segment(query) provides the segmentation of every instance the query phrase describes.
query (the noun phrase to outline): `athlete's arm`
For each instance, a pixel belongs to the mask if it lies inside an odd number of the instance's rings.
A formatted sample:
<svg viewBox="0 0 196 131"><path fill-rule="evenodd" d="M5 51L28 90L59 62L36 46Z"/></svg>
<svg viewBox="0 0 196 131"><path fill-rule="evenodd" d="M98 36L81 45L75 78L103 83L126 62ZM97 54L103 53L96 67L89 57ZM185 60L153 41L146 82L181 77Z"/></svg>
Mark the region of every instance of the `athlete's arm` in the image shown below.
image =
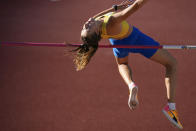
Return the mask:
<svg viewBox="0 0 196 131"><path fill-rule="evenodd" d="M149 0L135 0L135 2L127 8L121 11L114 14L113 15L111 18L111 21L114 25L116 23L120 23L126 19L140 8Z"/></svg>
<svg viewBox="0 0 196 131"><path fill-rule="evenodd" d="M96 18L110 12L114 12L115 11L113 7L110 8L105 10L99 13L92 17L95 18Z"/></svg>
<svg viewBox="0 0 196 131"><path fill-rule="evenodd" d="M134 3L134 1L130 1L128 0L121 3L122 4L117 5L117 10L116 10L112 7L103 11L99 13L92 17L95 18L96 18L110 12L120 11L125 9L129 6L127 5L130 5Z"/></svg>

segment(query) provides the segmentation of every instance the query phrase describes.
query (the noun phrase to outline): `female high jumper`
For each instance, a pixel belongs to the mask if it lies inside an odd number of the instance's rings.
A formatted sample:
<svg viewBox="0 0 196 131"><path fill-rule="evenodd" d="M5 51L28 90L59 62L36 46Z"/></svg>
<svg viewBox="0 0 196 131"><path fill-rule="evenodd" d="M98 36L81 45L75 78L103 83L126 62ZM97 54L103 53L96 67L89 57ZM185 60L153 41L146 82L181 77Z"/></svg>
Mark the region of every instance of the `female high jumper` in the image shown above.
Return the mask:
<svg viewBox="0 0 196 131"><path fill-rule="evenodd" d="M103 38L109 39L110 43L113 45L137 45L142 46L146 45L153 46L159 46L159 43L143 33L137 28L135 26L128 24L125 20L143 6L148 0L140 0L130 1L128 0L118 5L114 5L110 8L99 13L93 17L92 17L85 23L81 32L81 38L83 42L81 46L74 50L76 53L74 60L77 70L83 70L89 62L91 58L97 50L99 41ZM178 114L176 110L175 97L176 79L177 61L167 50L163 49L160 50L156 49L143 49L121 48L114 48L113 51L118 67L120 74L128 86L130 93L128 101L129 108L134 110L139 103L137 98L138 88L134 82L132 78L132 72L130 67L128 64L129 53L139 53L145 57L160 64L164 66L166 71L165 76L165 84L167 91L167 96L168 102L166 106L162 110L164 114L174 125L180 129L184 128L183 127L179 120Z"/></svg>

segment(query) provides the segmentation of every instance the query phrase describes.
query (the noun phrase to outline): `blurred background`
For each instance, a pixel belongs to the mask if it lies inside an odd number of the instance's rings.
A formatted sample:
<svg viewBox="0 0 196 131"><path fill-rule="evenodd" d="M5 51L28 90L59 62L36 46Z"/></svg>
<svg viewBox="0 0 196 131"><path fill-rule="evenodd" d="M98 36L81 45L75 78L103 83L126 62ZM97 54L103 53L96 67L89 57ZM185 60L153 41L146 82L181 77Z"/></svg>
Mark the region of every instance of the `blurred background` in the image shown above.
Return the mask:
<svg viewBox="0 0 196 131"><path fill-rule="evenodd" d="M118 72L114 57L111 49L99 49L85 70L76 73L72 58L65 55L66 48L52 47L8 47L0 45L0 130L5 131L69 131L86 131L90 130L99 131L116 131L120 130L151 131L171 131L176 130L165 117L161 111L167 102L166 99L166 91L164 83L164 68L160 65L153 62L137 54L130 54L130 65L133 71L133 77L139 88L139 95L140 105L135 111L131 111L128 107L127 103L129 94L128 89ZM57 43L65 42L80 43L80 32L85 21L90 17L101 11L121 2L116 0L87 0L83 1L79 0L16 0L5 0L0 2L0 42L4 41L17 42L32 42ZM182 0L165 1L159 0L150 0L144 7L128 18L128 22L161 43L180 45L186 44L195 45L196 24L195 0L186 1ZM195 80L196 50L169 50L178 59L178 71L176 99L177 107L185 131L191 131L195 129L196 113L195 114L196 107L194 103L196 98ZM102 40L100 44L109 44L108 40Z"/></svg>

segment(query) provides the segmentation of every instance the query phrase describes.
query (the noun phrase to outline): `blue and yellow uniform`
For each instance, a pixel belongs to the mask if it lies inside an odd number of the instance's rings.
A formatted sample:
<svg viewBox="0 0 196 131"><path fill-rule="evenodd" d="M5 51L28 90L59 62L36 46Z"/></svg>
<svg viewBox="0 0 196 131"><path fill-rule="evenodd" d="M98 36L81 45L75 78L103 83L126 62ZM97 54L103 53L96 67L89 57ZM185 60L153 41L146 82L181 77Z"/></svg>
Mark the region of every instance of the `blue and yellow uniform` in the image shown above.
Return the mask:
<svg viewBox="0 0 196 131"><path fill-rule="evenodd" d="M112 17L113 12L111 12L104 15L104 21L102 27L102 32L101 37L104 38L108 38L111 44L114 45L140 45L142 46L147 45L152 46L156 46L160 45L160 44L151 38L140 31L135 27L130 27L128 23L125 21L123 21L121 26L122 28L120 33L116 35L107 35L107 33L106 26L110 17L111 15ZM116 57L121 58L128 56L129 53L139 53L148 58L152 57L155 53L156 53L157 49L142 49L124 48L113 48L113 52ZM132 28L132 31L128 37L121 39L120 38L124 37L122 36L126 36L129 30L129 28Z"/></svg>

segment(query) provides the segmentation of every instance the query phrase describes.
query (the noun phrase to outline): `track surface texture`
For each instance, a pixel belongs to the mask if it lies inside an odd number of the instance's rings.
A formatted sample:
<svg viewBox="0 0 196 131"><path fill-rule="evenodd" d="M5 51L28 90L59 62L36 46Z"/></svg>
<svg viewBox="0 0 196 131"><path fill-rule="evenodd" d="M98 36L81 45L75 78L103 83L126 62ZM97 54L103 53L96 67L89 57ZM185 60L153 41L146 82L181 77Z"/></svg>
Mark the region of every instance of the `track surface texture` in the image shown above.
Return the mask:
<svg viewBox="0 0 196 131"><path fill-rule="evenodd" d="M111 49L99 49L86 69L76 73L71 57L64 55L66 48L48 47L10 47L0 46L0 130L3 131L120 131L173 131L178 130L166 119L161 110L167 102L166 97L166 89L164 83L164 67L149 60L138 54L131 54L129 59L133 74L134 79L139 88L139 95L140 105L136 110L132 111L128 108L128 89L118 72L114 57ZM80 32L85 21L91 16L105 9L110 7L118 1L112 0L73 0L19 0L15 1L11 0L5 0L0 2L0 41L29 42L80 42ZM196 44L196 15L195 0L171 0L167 1L159 0L151 0L141 9L129 18L128 22L161 43L178 44L176 45L189 44ZM196 106L195 102L196 98L195 78L196 74L196 50L169 50L178 60L178 70L176 100L178 112L185 131L192 131L196 130ZM100 42L104 44L110 44L105 40Z"/></svg>

